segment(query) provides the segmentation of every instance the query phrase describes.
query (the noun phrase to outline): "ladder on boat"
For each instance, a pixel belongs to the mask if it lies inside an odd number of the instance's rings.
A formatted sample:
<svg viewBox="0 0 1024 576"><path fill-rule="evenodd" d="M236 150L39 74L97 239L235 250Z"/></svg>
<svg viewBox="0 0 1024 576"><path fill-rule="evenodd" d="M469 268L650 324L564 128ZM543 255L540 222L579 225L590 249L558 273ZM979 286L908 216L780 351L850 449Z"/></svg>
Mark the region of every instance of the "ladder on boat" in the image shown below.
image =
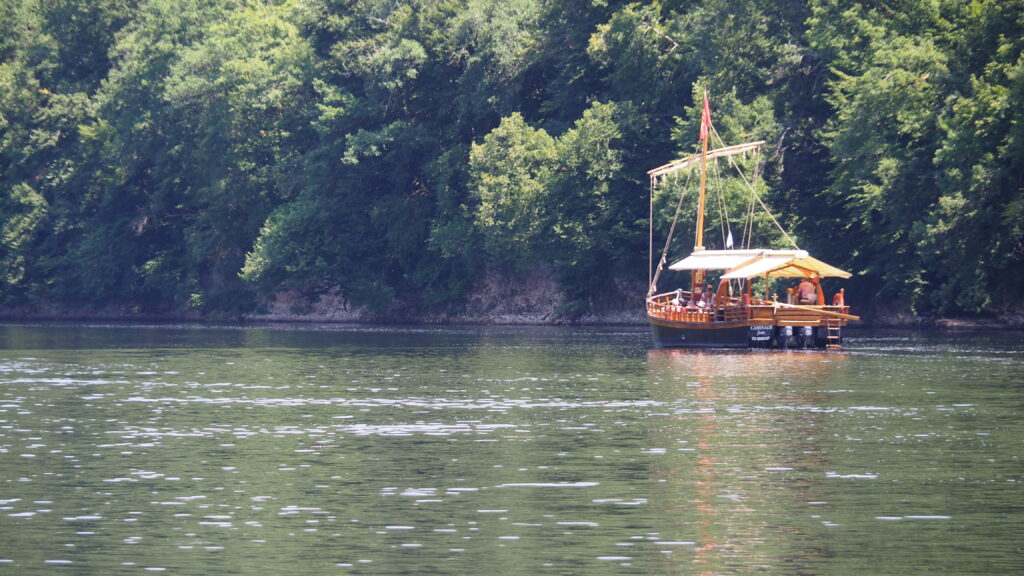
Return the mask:
<svg viewBox="0 0 1024 576"><path fill-rule="evenodd" d="M841 348L841 324L840 319L830 317L825 319L826 325L826 347L829 349Z"/></svg>

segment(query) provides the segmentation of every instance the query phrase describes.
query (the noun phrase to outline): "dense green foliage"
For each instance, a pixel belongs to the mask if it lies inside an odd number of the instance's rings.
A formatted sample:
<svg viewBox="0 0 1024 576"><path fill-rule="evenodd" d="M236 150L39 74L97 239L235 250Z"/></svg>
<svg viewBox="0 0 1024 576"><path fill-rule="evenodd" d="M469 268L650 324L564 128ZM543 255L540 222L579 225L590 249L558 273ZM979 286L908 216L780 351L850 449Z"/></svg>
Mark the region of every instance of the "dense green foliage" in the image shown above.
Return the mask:
<svg viewBox="0 0 1024 576"><path fill-rule="evenodd" d="M251 310L275 291L293 289L309 295L335 290L352 303L383 311L409 303L432 310L456 309L484 269L512 275L539 265L560 281L569 318L587 310L619 280L642 282L647 277L647 169L694 150L703 87L713 94L716 127L729 139L766 138L765 198L805 249L857 274L853 291L862 303L877 293L892 311L971 313L1014 306L1024 280L1024 0L722 0L634 3L611 0L240 0L0 0L0 307L223 313ZM659 196L656 214L670 214L675 207Z"/></svg>

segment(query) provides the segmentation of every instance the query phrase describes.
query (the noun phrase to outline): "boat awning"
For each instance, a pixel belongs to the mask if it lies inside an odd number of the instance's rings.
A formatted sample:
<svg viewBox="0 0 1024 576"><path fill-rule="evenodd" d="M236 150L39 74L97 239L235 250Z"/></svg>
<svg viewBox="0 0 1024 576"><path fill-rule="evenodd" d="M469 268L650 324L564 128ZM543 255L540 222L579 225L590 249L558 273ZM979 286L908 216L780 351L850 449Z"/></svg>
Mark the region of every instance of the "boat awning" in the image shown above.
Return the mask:
<svg viewBox="0 0 1024 576"><path fill-rule="evenodd" d="M746 250L707 250L694 252L689 256L670 265L669 269L674 271L697 270L727 270L722 279L742 279L767 275L771 277L809 277L813 276L850 278L851 274L812 257L805 250L782 250L748 249Z"/></svg>
<svg viewBox="0 0 1024 576"><path fill-rule="evenodd" d="M694 252L686 258L676 262L669 266L670 270L678 271L683 270L729 270L757 258L767 252L774 252L770 250L756 249L752 250L706 250Z"/></svg>
<svg viewBox="0 0 1024 576"><path fill-rule="evenodd" d="M743 279L766 275L770 277L834 277L849 278L851 274L814 258L804 252L801 256L789 256L776 254L766 255L737 267L722 276L723 279Z"/></svg>

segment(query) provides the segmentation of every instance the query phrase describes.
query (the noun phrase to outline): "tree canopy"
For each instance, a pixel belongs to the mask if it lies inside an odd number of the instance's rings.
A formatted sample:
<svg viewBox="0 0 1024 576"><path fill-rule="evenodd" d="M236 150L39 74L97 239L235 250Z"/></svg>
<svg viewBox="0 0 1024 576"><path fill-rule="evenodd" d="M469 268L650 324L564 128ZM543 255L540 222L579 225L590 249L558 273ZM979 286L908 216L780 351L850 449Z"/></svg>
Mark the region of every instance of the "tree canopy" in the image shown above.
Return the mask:
<svg viewBox="0 0 1024 576"><path fill-rule="evenodd" d="M694 150L703 88L711 92L717 128L730 138L768 139L762 196L802 245L821 257L854 273L857 299L893 311L932 314L972 314L1018 307L1024 272L1024 0L719 0L644 3L609 0L234 0L0 0L0 308L235 314L252 310L281 290L341 294L349 302L383 312L411 302L423 311L457 310L485 271L512 276L539 267L559 282L568 319L587 312L618 283L647 279L648 169ZM661 223L675 208L659 195L655 213Z"/></svg>

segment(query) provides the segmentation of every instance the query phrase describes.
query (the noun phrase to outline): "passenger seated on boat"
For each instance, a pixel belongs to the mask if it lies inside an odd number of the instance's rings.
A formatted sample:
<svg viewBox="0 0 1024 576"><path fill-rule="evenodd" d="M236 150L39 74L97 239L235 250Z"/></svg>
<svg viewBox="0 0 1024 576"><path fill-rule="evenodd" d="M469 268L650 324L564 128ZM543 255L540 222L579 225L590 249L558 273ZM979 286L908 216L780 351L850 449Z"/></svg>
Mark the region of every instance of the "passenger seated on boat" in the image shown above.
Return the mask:
<svg viewBox="0 0 1024 576"><path fill-rule="evenodd" d="M799 304L806 304L813 305L818 303L818 299L817 288L815 284L811 279L805 278L800 284L797 291Z"/></svg>
<svg viewBox="0 0 1024 576"><path fill-rule="evenodd" d="M695 286L693 291L692 298L687 304L687 308L696 308L700 306L701 297L702 291L700 285Z"/></svg>
<svg viewBox="0 0 1024 576"><path fill-rule="evenodd" d="M700 308L706 308L709 303L709 291L704 289L700 298L696 305Z"/></svg>

